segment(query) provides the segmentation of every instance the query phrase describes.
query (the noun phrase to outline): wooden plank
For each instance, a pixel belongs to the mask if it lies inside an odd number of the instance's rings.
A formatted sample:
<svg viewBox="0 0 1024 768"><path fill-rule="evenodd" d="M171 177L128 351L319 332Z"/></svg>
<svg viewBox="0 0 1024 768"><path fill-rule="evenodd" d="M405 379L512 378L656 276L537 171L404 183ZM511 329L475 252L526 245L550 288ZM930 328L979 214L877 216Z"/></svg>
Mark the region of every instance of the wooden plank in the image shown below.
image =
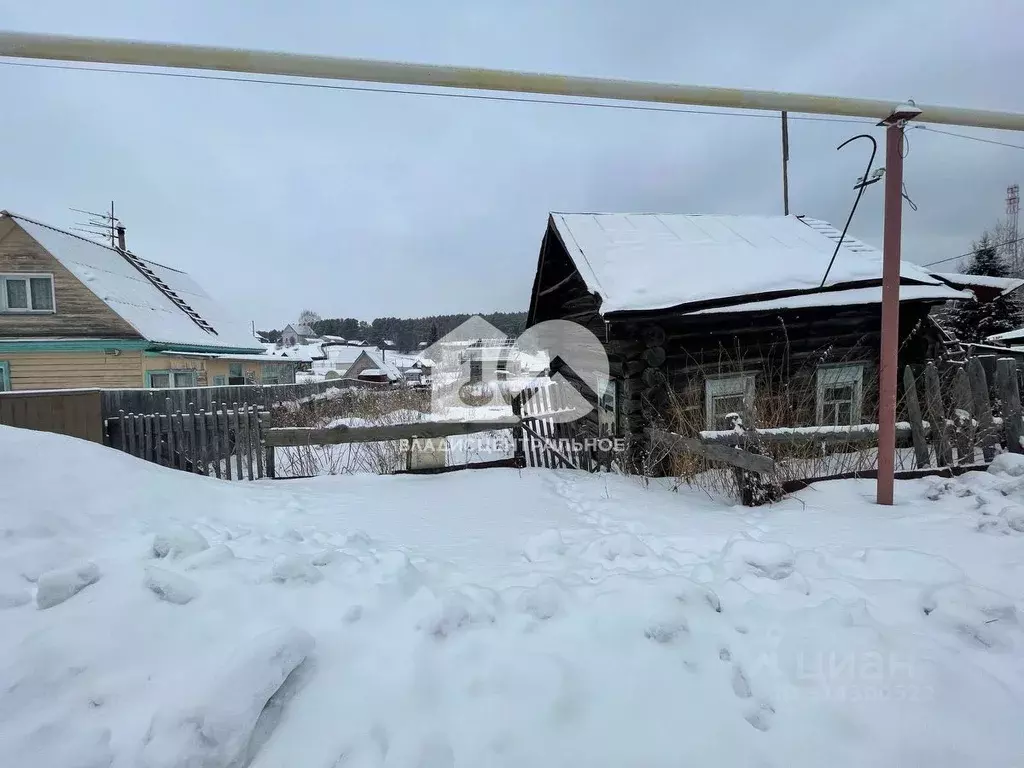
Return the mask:
<svg viewBox="0 0 1024 768"><path fill-rule="evenodd" d="M984 471L988 469L988 464L976 464L923 468L911 470L899 470L894 473L895 479L916 479L932 476L953 477L973 471ZM811 478L784 480L781 485L784 492L788 494L804 489L817 482L854 479L877 479L878 469L861 470Z"/></svg>
<svg viewBox="0 0 1024 768"><path fill-rule="evenodd" d="M925 369L925 385L926 405L930 424L932 428L932 443L935 449L937 466L949 466L952 462L952 452L949 441L941 393L940 383L937 369L933 363L928 363Z"/></svg>
<svg viewBox="0 0 1024 768"><path fill-rule="evenodd" d="M231 414L231 422L235 437L234 446L234 455L236 463L237 473L237 479L240 480L244 479L242 458L243 442L243 436L239 416L239 407L237 402L234 402Z"/></svg>
<svg viewBox="0 0 1024 768"><path fill-rule="evenodd" d="M119 410L119 443L121 451L127 452L128 446L126 430L126 420L124 410Z"/></svg>
<svg viewBox="0 0 1024 768"><path fill-rule="evenodd" d="M214 469L214 474L217 479L221 479L222 474L221 465L221 458L223 442L221 438L219 421L217 415L217 407L215 402L211 402L209 429L209 457Z"/></svg>
<svg viewBox="0 0 1024 768"><path fill-rule="evenodd" d="M956 428L956 435L957 463L962 464L974 463L975 430L973 418L974 409L969 380L967 372L964 368L959 368L956 372L954 379L953 392L953 401L955 405L954 421Z"/></svg>
<svg viewBox="0 0 1024 768"><path fill-rule="evenodd" d="M137 414L135 422L135 438L137 449L135 455L145 460L146 456L145 450L144 431L146 416L145 414Z"/></svg>
<svg viewBox="0 0 1024 768"><path fill-rule="evenodd" d="M263 440L262 417L258 409L254 408L253 413L255 432L255 442L254 449L256 454L257 474L258 478L266 477L265 456L264 442Z"/></svg>
<svg viewBox="0 0 1024 768"><path fill-rule="evenodd" d="M242 425L245 438L245 446L244 444L248 480L252 481L254 479L253 457L252 428L252 416L253 412L248 403L243 403L242 420Z"/></svg>
<svg viewBox="0 0 1024 768"><path fill-rule="evenodd" d="M129 451L132 455L137 457L141 455L141 447L138 443L137 438L137 426L140 415L132 413L128 416L129 444Z"/></svg>
<svg viewBox="0 0 1024 768"><path fill-rule="evenodd" d="M229 417L229 411L227 402L222 402L220 408L221 412L220 415L222 430L224 469L224 478L232 481L231 452L230 436L231 428Z"/></svg>
<svg viewBox="0 0 1024 768"><path fill-rule="evenodd" d="M197 441L196 456L198 467L197 473L201 474L205 476L209 474L209 447L208 436L207 415L201 407L197 415L193 410L193 419L196 420L196 437Z"/></svg>
<svg viewBox="0 0 1024 768"><path fill-rule="evenodd" d="M978 439L985 462L993 461L995 454L995 445L998 439L993 426L991 405L986 375L982 361L977 356L968 360L967 368L975 409L975 417L978 423Z"/></svg>
<svg viewBox="0 0 1024 768"><path fill-rule="evenodd" d="M176 467L182 470L187 470L187 457L188 451L187 440L187 436L185 432L183 416L180 409L175 412L173 419L173 428L175 433L175 437L177 450Z"/></svg>
<svg viewBox="0 0 1024 768"><path fill-rule="evenodd" d="M524 433L520 424L512 427L513 455L515 462L515 466L521 468L526 466L525 446L523 445ZM512 398L511 406L513 415L518 418L521 418L523 405L522 392Z"/></svg>
<svg viewBox="0 0 1024 768"><path fill-rule="evenodd" d="M173 426L173 403L169 397L165 397L165 405L167 420L166 442L167 452L167 466L174 467L175 463L175 454L176 450L175 437ZM160 422L162 427L162 419Z"/></svg>
<svg viewBox="0 0 1024 768"><path fill-rule="evenodd" d="M528 448L529 466L534 467L539 467L543 466L541 458L542 454L541 443L534 435L524 431L525 439L528 440ZM539 399L537 393L539 387L534 386L525 391L527 398L525 407L527 416L533 417L540 412L539 405Z"/></svg>
<svg viewBox="0 0 1024 768"><path fill-rule="evenodd" d="M186 429L188 434L190 447L189 453L192 463L192 472L198 474L205 474L205 468L201 459L201 444L198 438L198 429L195 403L191 402L187 406L188 410L186 422Z"/></svg>
<svg viewBox="0 0 1024 768"><path fill-rule="evenodd" d="M157 461L154 451L154 443L153 439L154 431L154 420L160 417L155 414L146 414L144 418L144 439L145 443L144 458L148 461L153 462Z"/></svg>
<svg viewBox="0 0 1024 768"><path fill-rule="evenodd" d="M753 472L769 475L774 475L777 471L776 464L770 457L752 453L736 447L732 447L719 443L706 443L696 438L689 438L670 432L650 427L644 430L649 440L662 446L667 446L670 451L681 451L703 456L709 460L720 461Z"/></svg>
<svg viewBox="0 0 1024 768"><path fill-rule="evenodd" d="M544 452L546 462L550 454L552 465L555 459L559 460L565 468L573 469L575 468L571 461L555 448L548 445ZM529 434L533 435L536 439L541 440L545 439L541 435L534 431L528 423L522 422L522 429Z"/></svg>
<svg viewBox="0 0 1024 768"><path fill-rule="evenodd" d="M997 361L997 382L999 395L1002 405L1003 427L1007 449L1013 453L1024 453L1024 416L1022 412L1015 360L1011 358L1002 358Z"/></svg>
<svg viewBox="0 0 1024 768"><path fill-rule="evenodd" d="M915 461L918 468L928 467L930 463L930 453L925 434L923 420L917 391L916 380L911 366L907 365L904 370L903 382L906 406L911 427L912 438L915 454Z"/></svg>
<svg viewBox="0 0 1024 768"><path fill-rule="evenodd" d="M410 424L359 427L339 426L326 429L278 427L265 430L265 444L277 447L291 447L309 445L326 445L422 438L438 438L511 428L522 422L517 417L509 416L489 420L425 422Z"/></svg>

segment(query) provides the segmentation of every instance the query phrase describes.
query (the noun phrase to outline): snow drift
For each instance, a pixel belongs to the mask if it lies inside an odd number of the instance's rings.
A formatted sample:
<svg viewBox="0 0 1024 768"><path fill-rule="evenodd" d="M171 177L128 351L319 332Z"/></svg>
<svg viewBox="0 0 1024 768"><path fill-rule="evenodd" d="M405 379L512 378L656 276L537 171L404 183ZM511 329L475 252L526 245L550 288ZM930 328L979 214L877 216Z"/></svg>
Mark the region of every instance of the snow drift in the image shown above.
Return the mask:
<svg viewBox="0 0 1024 768"><path fill-rule="evenodd" d="M1003 456L988 473L899 483L896 507L875 507L870 482L823 483L782 504L753 511L623 478L552 471L487 470L426 477L351 476L287 482L226 483L157 467L98 446L53 435L0 428L0 703L0 765L46 768L204 766L423 766L721 766L1016 765L1024 751L1024 642L1019 611L1024 588L1024 536L1017 522L1024 507L1024 461Z"/></svg>

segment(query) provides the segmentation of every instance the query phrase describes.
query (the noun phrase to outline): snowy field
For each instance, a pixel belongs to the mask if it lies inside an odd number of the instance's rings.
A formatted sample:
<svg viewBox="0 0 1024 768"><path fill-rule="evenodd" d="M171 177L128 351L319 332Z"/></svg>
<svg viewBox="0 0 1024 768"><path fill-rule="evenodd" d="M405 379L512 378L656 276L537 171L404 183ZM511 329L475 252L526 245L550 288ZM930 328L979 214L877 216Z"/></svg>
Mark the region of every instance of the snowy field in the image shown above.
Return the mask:
<svg viewBox="0 0 1024 768"><path fill-rule="evenodd" d="M871 481L821 484L773 507L749 510L621 477L538 470L478 470L432 476L354 476L232 484L169 470L68 437L0 428L0 766L43 768L155 767L408 768L590 766L1020 766L1024 752L1024 642L1018 609L1024 596L1024 463L1003 456L989 473L897 483L897 507L876 508Z"/></svg>

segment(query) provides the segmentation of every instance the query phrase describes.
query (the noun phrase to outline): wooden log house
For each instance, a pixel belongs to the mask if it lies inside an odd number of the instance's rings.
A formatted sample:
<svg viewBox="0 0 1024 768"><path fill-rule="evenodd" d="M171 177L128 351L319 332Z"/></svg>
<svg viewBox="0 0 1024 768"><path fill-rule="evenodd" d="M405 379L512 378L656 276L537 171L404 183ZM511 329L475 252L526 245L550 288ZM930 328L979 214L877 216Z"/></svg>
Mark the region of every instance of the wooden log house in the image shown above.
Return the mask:
<svg viewBox="0 0 1024 768"><path fill-rule="evenodd" d="M645 427L666 425L679 432L728 429L734 413L761 426L843 425L875 421L880 328L881 251L847 236L836 251L841 232L823 221L797 216L768 216L551 213L542 243L526 325L557 319L574 321L589 328L604 344L610 363L610 380L589 400L601 402L581 426L581 433L599 432L640 437ZM948 301L973 300L974 294L906 261L901 268L900 364L919 364L941 356L949 339L928 315L933 307ZM577 384L587 373L568 370L556 360L552 369Z"/></svg>

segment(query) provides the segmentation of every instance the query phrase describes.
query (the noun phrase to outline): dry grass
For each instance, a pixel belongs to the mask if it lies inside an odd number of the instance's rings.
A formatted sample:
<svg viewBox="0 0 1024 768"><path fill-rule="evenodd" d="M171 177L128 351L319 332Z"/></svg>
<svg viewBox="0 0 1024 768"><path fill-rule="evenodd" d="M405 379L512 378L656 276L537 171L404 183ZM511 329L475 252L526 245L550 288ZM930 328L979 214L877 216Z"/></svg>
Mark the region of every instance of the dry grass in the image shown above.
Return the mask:
<svg viewBox="0 0 1024 768"><path fill-rule="evenodd" d="M833 360L827 351L788 371L775 360L757 367L742 364L741 360L723 359L710 369L702 368L690 378L693 384L670 392L668 407L658 410L667 429L693 438L706 429L704 381L707 377L731 373L757 373L753 406L744 426L749 429L752 425L761 430L784 427L815 426L817 416L817 371L821 365L865 362L867 355ZM877 468L877 440L854 440L835 438L826 442L809 440L794 434L793 439L751 446L747 449L772 457L780 470L776 481L828 476ZM655 447L648 458L647 471L669 474L682 484L737 500L740 496L739 475L734 468L693 454L664 451ZM862 388L862 421L874 420L878 386L876 368L865 364ZM913 450L897 447L897 469L914 468ZM897 412L904 413L902 378Z"/></svg>
<svg viewBox="0 0 1024 768"><path fill-rule="evenodd" d="M272 426L324 428L341 424L379 426L416 422L422 418L430 409L430 391L400 387L395 388L335 390L332 397L291 404L273 411ZM312 445L276 450L276 470L279 477L292 477L360 473L389 474L405 466L405 455L399 440L322 446Z"/></svg>

